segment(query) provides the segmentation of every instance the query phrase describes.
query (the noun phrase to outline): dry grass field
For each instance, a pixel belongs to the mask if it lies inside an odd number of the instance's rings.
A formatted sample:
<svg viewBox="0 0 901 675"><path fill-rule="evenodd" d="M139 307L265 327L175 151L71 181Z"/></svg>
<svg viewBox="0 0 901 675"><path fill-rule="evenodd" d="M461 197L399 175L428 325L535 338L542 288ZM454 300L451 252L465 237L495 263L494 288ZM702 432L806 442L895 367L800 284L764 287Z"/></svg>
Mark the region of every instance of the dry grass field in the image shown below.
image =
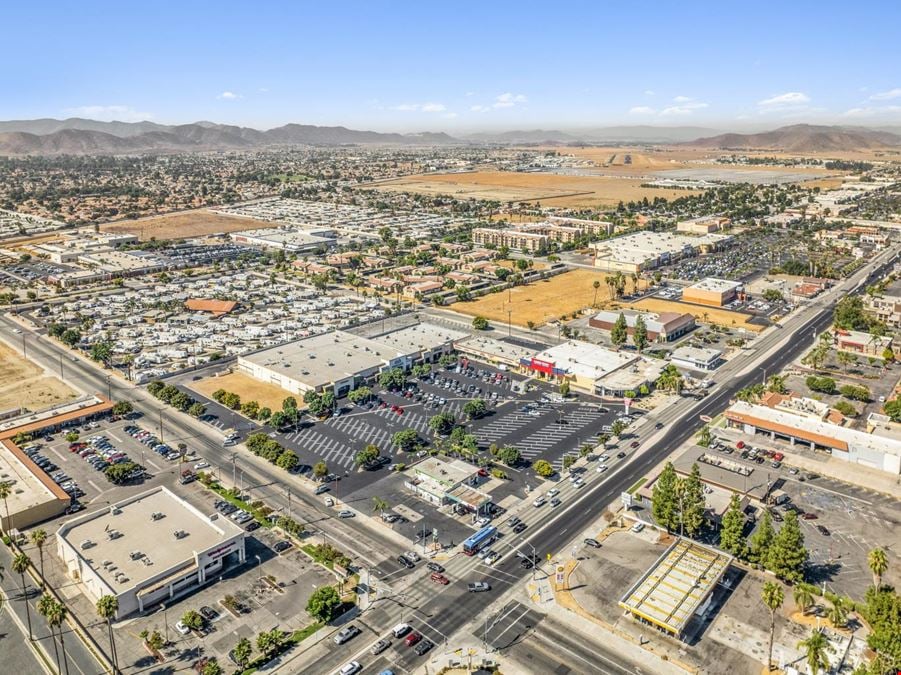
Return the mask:
<svg viewBox="0 0 901 675"><path fill-rule="evenodd" d="M160 240L189 238L213 234L272 227L272 223L242 217L221 215L202 209L197 211L183 212L159 216L154 216L133 220L103 224L99 228L105 232L127 233L138 235L143 242L153 238Z"/></svg>
<svg viewBox="0 0 901 675"><path fill-rule="evenodd" d="M77 393L56 377L49 376L39 367L30 361L22 358L19 354L4 343L0 343L0 410L6 410L16 407L22 407L31 410L38 410L75 398Z"/></svg>
<svg viewBox="0 0 901 675"><path fill-rule="evenodd" d="M713 307L704 307L697 305L654 298L647 298L626 305L626 307L641 309L654 312L668 312L689 313L701 320L727 327L739 327L755 332L761 332L765 327L747 322L753 317L742 313L725 310Z"/></svg>
<svg viewBox="0 0 901 675"><path fill-rule="evenodd" d="M259 381L244 373L235 372L223 376L206 378L202 380L190 383L189 387L209 398L215 390L221 389L238 394L243 402L255 400L263 407L268 407L273 410L280 410L284 399L293 395L298 401L299 407L303 407L302 398L275 385Z"/></svg>
<svg viewBox="0 0 901 675"><path fill-rule="evenodd" d="M672 199L698 192L694 191L640 187L644 181L641 177L625 177L605 175L579 175L575 176L546 173L528 173L489 171L468 173L432 174L401 178L380 183L372 188L392 192L410 192L434 195L443 194L462 199L472 198L505 202L540 202L542 206L581 207L614 206L619 202L658 197Z"/></svg>
<svg viewBox="0 0 901 675"><path fill-rule="evenodd" d="M510 321L519 326L527 326L529 321L540 325L591 306L595 301L595 292L599 308L610 300L609 290L604 281L605 274L588 270L580 269L554 276L549 279L523 286L518 286L507 291L485 295L470 302L459 302L452 305L454 311L473 316L483 316L491 320L506 322L508 318L508 311L512 310ZM627 279L626 293L632 292L631 280ZM593 286L595 279L601 283L597 293Z"/></svg>

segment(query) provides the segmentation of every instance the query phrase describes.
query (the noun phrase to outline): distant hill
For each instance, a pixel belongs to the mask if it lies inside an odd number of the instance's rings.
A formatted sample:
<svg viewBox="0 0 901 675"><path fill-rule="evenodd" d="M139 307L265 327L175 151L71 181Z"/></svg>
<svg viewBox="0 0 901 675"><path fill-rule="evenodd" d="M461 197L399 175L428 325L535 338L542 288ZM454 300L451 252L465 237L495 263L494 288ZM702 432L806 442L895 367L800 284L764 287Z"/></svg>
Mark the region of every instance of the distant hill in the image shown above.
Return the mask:
<svg viewBox="0 0 901 675"><path fill-rule="evenodd" d="M0 122L0 155L45 154L108 154L238 149L279 145L353 145L357 144L440 145L464 143L442 132L428 132L404 134L352 130L344 127L321 127L310 125L290 124L265 131L250 128L204 122L182 125L161 125L150 122L102 122L73 118L65 120L46 119Z"/></svg>
<svg viewBox="0 0 901 675"><path fill-rule="evenodd" d="M621 126L560 130L523 130L500 132L484 132L465 135L466 140L479 143L524 144L625 143L677 143L696 139L700 137L715 134L718 130L701 127L658 127L647 125Z"/></svg>
<svg viewBox="0 0 901 675"><path fill-rule="evenodd" d="M780 128L766 132L747 134L729 133L711 137L697 139L686 144L697 147L728 149L768 149L792 152L825 152L848 151L901 146L901 136L885 131L856 127L822 126L800 124Z"/></svg>

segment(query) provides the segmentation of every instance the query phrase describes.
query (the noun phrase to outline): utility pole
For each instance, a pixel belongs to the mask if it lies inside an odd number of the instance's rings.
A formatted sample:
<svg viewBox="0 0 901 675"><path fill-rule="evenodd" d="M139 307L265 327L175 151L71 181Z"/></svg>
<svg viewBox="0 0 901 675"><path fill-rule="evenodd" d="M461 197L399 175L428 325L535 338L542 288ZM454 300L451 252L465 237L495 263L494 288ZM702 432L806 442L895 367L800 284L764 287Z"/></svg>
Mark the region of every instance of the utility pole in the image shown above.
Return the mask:
<svg viewBox="0 0 901 675"><path fill-rule="evenodd" d="M63 358L61 353L59 356L60 375L60 379L64 380L63 363Z"/></svg>
<svg viewBox="0 0 901 675"><path fill-rule="evenodd" d="M236 462L237 453L232 453L231 460L233 467L233 486L237 485Z"/></svg>
<svg viewBox="0 0 901 675"><path fill-rule="evenodd" d="M164 442L163 433L163 410L161 407L159 410L159 433L160 443Z"/></svg>
<svg viewBox="0 0 901 675"><path fill-rule="evenodd" d="M23 330L22 335L22 342L23 358L27 358L26 336L26 335Z"/></svg>
<svg viewBox="0 0 901 675"><path fill-rule="evenodd" d="M288 517L292 519L292 510L291 501L292 495L290 487L286 487L287 497L287 503Z"/></svg>

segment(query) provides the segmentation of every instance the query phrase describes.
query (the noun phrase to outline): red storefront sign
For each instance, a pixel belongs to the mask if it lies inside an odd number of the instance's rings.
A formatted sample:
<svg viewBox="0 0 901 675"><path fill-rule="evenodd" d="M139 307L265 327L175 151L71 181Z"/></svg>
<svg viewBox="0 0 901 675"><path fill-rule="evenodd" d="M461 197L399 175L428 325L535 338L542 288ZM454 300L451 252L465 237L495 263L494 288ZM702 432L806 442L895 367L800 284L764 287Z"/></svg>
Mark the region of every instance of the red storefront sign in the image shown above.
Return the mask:
<svg viewBox="0 0 901 675"><path fill-rule="evenodd" d="M556 363L532 358L530 364L530 369L536 371L549 375L552 375Z"/></svg>

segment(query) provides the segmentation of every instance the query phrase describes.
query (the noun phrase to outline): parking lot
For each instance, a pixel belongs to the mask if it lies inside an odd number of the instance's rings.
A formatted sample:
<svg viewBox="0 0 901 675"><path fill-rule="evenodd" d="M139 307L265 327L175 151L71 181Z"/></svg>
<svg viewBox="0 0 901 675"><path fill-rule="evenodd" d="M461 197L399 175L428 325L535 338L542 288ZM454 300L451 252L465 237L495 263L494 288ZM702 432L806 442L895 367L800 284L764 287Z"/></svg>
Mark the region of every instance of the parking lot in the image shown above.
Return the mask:
<svg viewBox="0 0 901 675"><path fill-rule="evenodd" d="M810 581L819 585L825 583L828 589L861 599L873 581L867 565L867 553L874 548L885 546L885 533L895 531L901 524L901 502L843 482L791 467L790 460L781 461L779 467L773 466L770 458L756 461L734 449L728 456L731 461L747 464L765 465L768 478L788 495L789 502L784 505L770 508L777 528L786 508L792 508L798 512L806 547L810 553L809 572ZM885 583L898 583L897 566L891 559L897 560L898 553L890 545L887 550L891 560ZM766 449L756 438L752 447ZM724 444L735 447L734 442ZM894 581L888 577L896 574Z"/></svg>

